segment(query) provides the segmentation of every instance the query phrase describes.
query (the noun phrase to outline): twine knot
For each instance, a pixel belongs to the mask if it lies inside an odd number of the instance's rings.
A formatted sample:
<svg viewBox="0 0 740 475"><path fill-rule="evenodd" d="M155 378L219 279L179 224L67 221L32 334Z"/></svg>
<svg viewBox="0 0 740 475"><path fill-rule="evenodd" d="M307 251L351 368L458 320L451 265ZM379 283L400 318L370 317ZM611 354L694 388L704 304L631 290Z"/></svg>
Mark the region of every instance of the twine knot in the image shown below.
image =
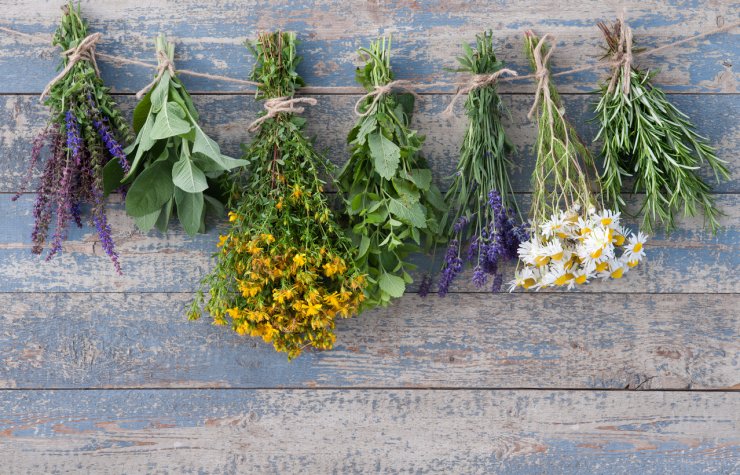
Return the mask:
<svg viewBox="0 0 740 475"><path fill-rule="evenodd" d="M289 96L280 97L269 99L264 102L264 107L266 114L258 118L251 123L247 129L251 132L256 132L266 120L272 119L281 113L288 113L299 114L304 112L306 108L295 105L300 104L315 105L319 102L314 98L293 98Z"/></svg>
<svg viewBox="0 0 740 475"><path fill-rule="evenodd" d="M633 60L632 47L632 29L624 22L624 12L618 17L617 26L619 29L619 42L614 57L614 70L607 90L610 94L616 86L621 72L622 80L622 90L624 94L629 94L631 83L631 65Z"/></svg>
<svg viewBox="0 0 740 475"><path fill-rule="evenodd" d="M353 110L358 117L365 117L369 115L377 104L381 97L391 93L394 88L399 88L417 97L419 97L412 88L413 84L410 80L395 80L383 85L378 85L371 91L358 99ZM363 113L360 112L360 107L364 101L372 98L372 102L368 105L367 110Z"/></svg>
<svg viewBox="0 0 740 475"><path fill-rule="evenodd" d="M555 44L552 45L546 55L542 56L542 49L547 39L552 39L551 34L546 34L540 39L533 52L533 57L535 64L535 68L534 78L537 79L537 87L535 93L535 100L528 114L528 118L531 120L536 111L540 101L540 97L542 94L544 103L551 102L549 82L549 61L552 54L555 49Z"/></svg>
<svg viewBox="0 0 740 475"><path fill-rule="evenodd" d="M65 77L79 61L83 60L91 63L98 78L100 74L95 57L95 47L102 37L101 33L97 32L89 35L79 42L78 46L66 50L61 53L67 57L67 63L63 70L47 84L40 97L40 101L43 102L44 98L48 95L54 85Z"/></svg>
<svg viewBox="0 0 740 475"><path fill-rule="evenodd" d="M441 115L448 116L452 115L455 103L461 95L468 94L473 91L490 85L494 85L499 79L504 74L514 77L518 76L517 72L510 69L504 68L489 74L480 74L472 75L467 83L458 88L450 103Z"/></svg>
<svg viewBox="0 0 740 475"><path fill-rule="evenodd" d="M140 99L152 89L160 80L166 70L173 78L176 72L173 61L170 60L167 54L160 49L157 53L158 63L157 72L154 79L142 89L136 93L137 99Z"/></svg>

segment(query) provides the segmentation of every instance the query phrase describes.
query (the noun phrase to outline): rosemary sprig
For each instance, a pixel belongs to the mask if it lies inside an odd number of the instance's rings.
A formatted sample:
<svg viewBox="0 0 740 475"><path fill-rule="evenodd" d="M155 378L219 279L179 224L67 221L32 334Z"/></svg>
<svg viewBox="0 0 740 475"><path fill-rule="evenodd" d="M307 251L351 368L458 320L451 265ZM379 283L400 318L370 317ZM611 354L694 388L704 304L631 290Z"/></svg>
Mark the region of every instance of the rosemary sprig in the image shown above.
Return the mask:
<svg viewBox="0 0 740 475"><path fill-rule="evenodd" d="M623 186L623 177L634 176L633 192L644 192L645 196L640 211L643 215L642 228L650 232L656 224L662 223L668 233L674 229L676 215L682 207L685 216L694 216L701 209L709 227L715 234L719 227L718 219L722 213L716 206L711 185L697 173L704 161L708 163L718 181L729 178L729 171L705 138L698 135L688 117L669 102L664 92L651 82L656 73L631 66L628 85L624 84L624 68L629 67L621 63L618 67L616 87L611 88L605 83L601 85L601 97L596 107L600 128L596 140L603 139L602 152L605 166L602 176L604 195L607 201L617 208L625 208L620 194ZM607 44L606 59L612 60L619 47L622 23L617 21L613 27L599 23Z"/></svg>

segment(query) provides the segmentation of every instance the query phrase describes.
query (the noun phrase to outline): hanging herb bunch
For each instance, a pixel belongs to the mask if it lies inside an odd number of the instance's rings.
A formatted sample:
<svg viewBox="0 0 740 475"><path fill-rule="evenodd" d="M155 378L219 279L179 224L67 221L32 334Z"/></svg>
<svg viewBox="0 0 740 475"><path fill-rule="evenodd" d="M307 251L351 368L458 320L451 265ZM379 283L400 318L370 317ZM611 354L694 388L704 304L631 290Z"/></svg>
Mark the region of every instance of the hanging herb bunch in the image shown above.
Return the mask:
<svg viewBox="0 0 740 475"><path fill-rule="evenodd" d="M401 296L412 279L408 272L416 267L409 262L409 255L421 249L422 243L432 244L437 233L440 214L445 208L443 198L432 181L432 174L419 152L425 138L409 128L415 97L410 94L392 94L388 89L394 84L390 63L391 38L382 38L371 43L370 49L361 49L359 53L368 57L365 67L357 69L357 81L370 92L358 107L360 118L348 137L351 155L337 179L344 197L349 230L354 243L359 250L358 263L368 280L366 307L386 305L390 300Z"/></svg>
<svg viewBox="0 0 740 475"><path fill-rule="evenodd" d="M644 258L644 245L646 238L642 233L633 234L620 224L620 213L606 208L595 197L592 187L598 191L599 182L590 151L579 139L574 128L566 119L564 109L556 89L549 79L549 59L553 50L548 50L545 40L541 41L531 32L527 32L525 39L526 52L539 81L535 105L529 115L537 115L536 162L532 180L531 239L520 246L518 253L522 266L511 285L511 291L517 287L537 289L556 286L571 288L587 282L592 278L619 279Z"/></svg>
<svg viewBox="0 0 740 475"><path fill-rule="evenodd" d="M121 267L112 237L112 231L106 215L104 180L104 169L127 170L129 166L121 145L128 137L128 127L100 79L95 57L95 44L101 38L99 33L89 35L86 21L81 18L81 9L70 4L64 7L61 23L53 38L53 45L61 47L64 52L62 70L41 95L51 112L48 125L33 143L29 173L35 168L45 144L49 146L50 154L44 166L33 210L35 223L32 234L32 253L39 254L43 253L53 221L54 231L48 246L47 261L60 252L71 221L82 228L82 207L89 204L92 223L95 227L103 249L112 262L117 273L121 274Z"/></svg>
<svg viewBox="0 0 740 475"><path fill-rule="evenodd" d="M199 318L204 306L218 325L229 321L237 333L259 336L293 359L305 348L331 349L335 341L335 317L348 317L356 313L364 298L365 278L355 263L356 251L335 220L327 202L320 174L328 171L329 162L317 153L302 131L305 120L292 113L303 111L293 105L299 102L313 103L314 99L292 98L294 91L304 83L295 70L301 58L296 55L297 40L293 32L262 33L250 47L257 60L250 79L259 82L258 98L264 100L268 112L254 123L260 130L250 145L244 148L244 157L248 162L247 168L231 173L230 227L219 241L220 252L216 254L216 267L201 283L209 288L210 299L205 304L202 290L198 293L190 310L190 318Z"/></svg>
<svg viewBox="0 0 740 475"><path fill-rule="evenodd" d="M656 224L662 223L668 233L675 228L675 216L683 208L684 215L693 216L701 209L712 232L718 231L720 212L711 193L712 187L697 171L706 161L717 180L730 178L724 161L720 160L704 138L698 135L688 117L671 104L663 91L652 83L656 72L644 71L631 63L632 39L631 30L620 20L611 27L603 23L598 23L607 44L605 59L617 63L611 80L601 85L601 97L596 107L600 128L597 138L601 138L605 167L602 177L606 199L616 209L623 209L625 205L621 197L623 177L633 177L633 192L645 193L640 212L643 214L642 227L650 233Z"/></svg>
<svg viewBox="0 0 740 475"><path fill-rule="evenodd" d="M159 63L157 76L135 109L134 114L134 129L137 134L136 140L126 150L131 158L131 167L124 176L116 176L113 171L107 175L113 184L120 182L131 184L126 197L126 209L128 214L133 217L139 229L146 232L155 226L163 233L167 230L170 218L176 215L185 231L190 235L205 231L205 221L208 210L216 214L223 215L223 205L220 200L220 188L211 186L224 172L247 163L223 155L217 143L206 135L198 123L199 116L186 89L175 73L173 64L174 44L161 35L156 40L156 50Z"/></svg>
<svg viewBox="0 0 740 475"><path fill-rule="evenodd" d="M529 240L529 236L515 202L508 173L511 164L509 158L514 148L506 135L501 120L505 110L497 91L494 79L485 84L470 90L465 105L468 124L453 182L445 197L450 208L443 222L443 235L450 237L440 279L438 292L440 296L446 295L453 280L462 269L467 260L473 267L473 283L479 288L485 286L489 276L493 276L492 289L495 293L500 290L503 278L498 267L502 261L515 260L520 242ZM492 34L488 32L477 36L477 46L475 50L464 44L465 54L457 60L462 64L459 71L484 80L502 72L504 62L497 60L493 47Z"/></svg>

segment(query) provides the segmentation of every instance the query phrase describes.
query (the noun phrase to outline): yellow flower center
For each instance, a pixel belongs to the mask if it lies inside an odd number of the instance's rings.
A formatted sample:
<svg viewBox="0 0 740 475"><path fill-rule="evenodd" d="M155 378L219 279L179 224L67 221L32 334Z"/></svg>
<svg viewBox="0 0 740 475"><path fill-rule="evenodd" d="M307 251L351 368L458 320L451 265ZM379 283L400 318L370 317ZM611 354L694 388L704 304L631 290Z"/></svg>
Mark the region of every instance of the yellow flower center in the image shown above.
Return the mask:
<svg viewBox="0 0 740 475"><path fill-rule="evenodd" d="M543 266L549 263L550 259L550 257L546 256L538 256L536 257L535 258L535 262L537 266Z"/></svg>
<svg viewBox="0 0 740 475"><path fill-rule="evenodd" d="M552 261L553 260L556 261L560 261L563 257L563 251L561 251L551 256Z"/></svg>
<svg viewBox="0 0 740 475"><path fill-rule="evenodd" d="M598 263L596 266L596 271L600 272L605 271L608 267L608 263L606 262L601 262L603 263Z"/></svg>
<svg viewBox="0 0 740 475"><path fill-rule="evenodd" d="M612 218L608 217L606 217L601 219L601 224L604 226L609 226L613 222Z"/></svg>
<svg viewBox="0 0 740 475"><path fill-rule="evenodd" d="M557 285L561 286L566 284L575 278L575 276L571 273L566 273L557 278L554 283Z"/></svg>
<svg viewBox="0 0 740 475"><path fill-rule="evenodd" d="M639 252L641 251L643 246L641 242L637 242L633 247L632 251L635 253Z"/></svg>
<svg viewBox="0 0 740 475"><path fill-rule="evenodd" d="M624 244L625 238L623 235L617 234L614 239L614 242L616 246L621 246Z"/></svg>
<svg viewBox="0 0 740 475"><path fill-rule="evenodd" d="M615 270L610 274L611 278L618 279L622 277L624 272L624 268L620 266L620 267Z"/></svg>
<svg viewBox="0 0 740 475"><path fill-rule="evenodd" d="M522 286L523 288L528 289L535 285L536 283L535 279L533 278L528 278L523 281Z"/></svg>
<svg viewBox="0 0 740 475"><path fill-rule="evenodd" d="M586 274L582 274L575 278L575 283L580 285L585 283L587 279L587 275Z"/></svg>
<svg viewBox="0 0 740 475"><path fill-rule="evenodd" d="M628 266L632 268L637 266L639 263L639 261L635 259L636 260L631 260L627 262Z"/></svg>
<svg viewBox="0 0 740 475"><path fill-rule="evenodd" d="M602 249L600 248L591 253L591 257L594 259L596 259L600 257L602 253Z"/></svg>

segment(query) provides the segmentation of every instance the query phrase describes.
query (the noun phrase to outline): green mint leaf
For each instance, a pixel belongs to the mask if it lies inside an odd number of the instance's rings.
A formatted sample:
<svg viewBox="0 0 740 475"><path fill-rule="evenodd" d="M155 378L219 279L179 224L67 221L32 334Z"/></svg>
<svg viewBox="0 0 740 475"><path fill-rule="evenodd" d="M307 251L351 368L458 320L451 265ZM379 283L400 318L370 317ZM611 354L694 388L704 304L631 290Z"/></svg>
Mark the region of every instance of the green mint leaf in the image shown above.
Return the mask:
<svg viewBox="0 0 740 475"><path fill-rule="evenodd" d="M368 143L374 163L375 170L382 178L391 179L396 173L400 160L400 148L394 143L378 132L368 135Z"/></svg>
<svg viewBox="0 0 740 475"><path fill-rule="evenodd" d="M399 298L404 294L406 285L403 278L387 273L382 273L378 279L378 283L381 290L394 298Z"/></svg>

